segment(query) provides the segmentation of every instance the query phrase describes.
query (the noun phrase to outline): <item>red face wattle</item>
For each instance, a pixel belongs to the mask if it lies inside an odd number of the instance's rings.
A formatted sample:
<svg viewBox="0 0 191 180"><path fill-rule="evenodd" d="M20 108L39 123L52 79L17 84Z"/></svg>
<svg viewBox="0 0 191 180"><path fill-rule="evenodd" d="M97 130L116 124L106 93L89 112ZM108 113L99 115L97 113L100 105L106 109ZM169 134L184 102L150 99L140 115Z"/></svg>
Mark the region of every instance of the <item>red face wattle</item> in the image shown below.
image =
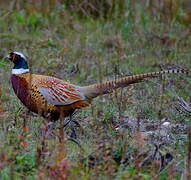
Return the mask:
<svg viewBox="0 0 191 180"><path fill-rule="evenodd" d="M18 55L13 52L12 51L9 55L8 59L9 57L9 61L10 60L14 63L17 61L18 57Z"/></svg>

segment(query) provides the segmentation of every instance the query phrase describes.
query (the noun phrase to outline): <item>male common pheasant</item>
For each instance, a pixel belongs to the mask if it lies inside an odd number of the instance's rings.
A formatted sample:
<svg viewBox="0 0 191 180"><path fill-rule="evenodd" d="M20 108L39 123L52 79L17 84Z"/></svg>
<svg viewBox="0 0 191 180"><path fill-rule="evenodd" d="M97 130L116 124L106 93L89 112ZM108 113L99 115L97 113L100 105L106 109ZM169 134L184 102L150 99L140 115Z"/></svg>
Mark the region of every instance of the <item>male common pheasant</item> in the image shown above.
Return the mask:
<svg viewBox="0 0 191 180"><path fill-rule="evenodd" d="M175 69L148 73L128 76L115 80L107 81L103 83L86 86L82 87L83 86L74 85L57 78L49 76L33 74L30 74L26 58L22 53L16 52L12 52L7 56L14 64L12 71L11 80L13 89L15 93L24 105L31 111L39 114L45 118L47 118L52 121L58 120L60 118L64 118L72 114L76 109L80 109L90 105L92 99L98 96L109 93L113 91L118 88L127 86L131 84L139 82L144 79L151 78L159 76L163 74L176 73L184 73L188 74L188 72L184 70L180 69Z"/></svg>

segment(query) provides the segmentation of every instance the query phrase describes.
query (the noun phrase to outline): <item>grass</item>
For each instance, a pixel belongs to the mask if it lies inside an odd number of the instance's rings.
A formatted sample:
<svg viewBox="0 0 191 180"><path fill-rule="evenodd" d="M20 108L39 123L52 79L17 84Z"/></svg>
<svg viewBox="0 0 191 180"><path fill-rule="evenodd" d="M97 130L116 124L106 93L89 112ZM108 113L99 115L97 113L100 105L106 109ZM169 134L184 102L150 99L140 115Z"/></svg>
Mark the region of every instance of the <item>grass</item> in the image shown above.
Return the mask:
<svg viewBox="0 0 191 180"><path fill-rule="evenodd" d="M77 139L84 151L76 143L63 139L60 143L59 128L54 129L54 136L48 134L45 128L46 121L35 114L28 114L27 110L19 101L14 94L9 80L11 65L1 59L0 65L1 101L0 128L0 179L76 179L114 179L118 180L127 179L179 179L184 174L185 162L188 143L186 130L190 123L190 117L176 110L177 104L176 94L189 103L191 84L190 78L185 75L171 75L162 78L154 79L118 90L112 94L100 97L94 100L93 104L89 107L80 111L76 117L81 126L78 130ZM187 14L184 6L179 6L176 14L163 13L161 9L154 9L152 5L147 7L136 1L124 1L125 12L119 16L118 9L111 18L88 16L84 17L68 9L64 5L51 8L50 3L47 11L39 10L40 5L34 5L33 9L29 8L31 4L24 4L20 3L20 7L2 6L0 13L0 38L1 48L0 53L1 57L11 50L20 51L27 55L32 63L32 71L36 73L50 75L81 85L87 85L127 75L160 70L160 68L179 67L190 69L191 65L190 57L191 39L188 21L183 21ZM161 160L168 152L174 159L165 165L163 170L159 172ZM155 145L163 144L156 152L156 156L152 159L155 149ZM165 122L171 122L168 128L161 125ZM146 166L140 166L148 159ZM55 127L59 127L59 122L55 122Z"/></svg>

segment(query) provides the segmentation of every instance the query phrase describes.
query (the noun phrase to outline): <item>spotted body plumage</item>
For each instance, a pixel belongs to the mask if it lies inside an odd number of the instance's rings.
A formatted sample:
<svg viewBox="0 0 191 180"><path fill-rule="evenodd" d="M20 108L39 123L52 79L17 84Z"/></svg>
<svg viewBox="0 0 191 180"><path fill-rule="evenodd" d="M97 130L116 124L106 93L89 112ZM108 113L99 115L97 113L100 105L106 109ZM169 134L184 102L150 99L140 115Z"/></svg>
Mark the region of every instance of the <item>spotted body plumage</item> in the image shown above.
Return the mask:
<svg viewBox="0 0 191 180"><path fill-rule="evenodd" d="M86 101L84 97L80 93L77 86L72 85L59 79L47 76L33 74L27 73L22 73L24 74L14 75L11 76L11 80L14 91L24 105L32 111L39 114L48 119L53 120L57 120L62 113L63 118L74 112L75 109L81 108L89 105L90 102Z"/></svg>

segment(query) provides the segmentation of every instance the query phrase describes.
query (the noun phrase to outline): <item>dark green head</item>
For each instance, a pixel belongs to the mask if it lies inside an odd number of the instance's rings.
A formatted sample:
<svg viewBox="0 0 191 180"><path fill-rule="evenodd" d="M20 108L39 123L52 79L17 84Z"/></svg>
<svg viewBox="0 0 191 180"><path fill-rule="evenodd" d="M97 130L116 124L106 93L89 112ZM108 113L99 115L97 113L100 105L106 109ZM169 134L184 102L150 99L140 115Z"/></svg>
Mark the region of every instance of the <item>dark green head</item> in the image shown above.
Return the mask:
<svg viewBox="0 0 191 180"><path fill-rule="evenodd" d="M26 58L22 53L14 51L15 52L12 52L7 56L9 60L11 60L14 64L14 66L12 70L12 74L20 74L24 73L29 72L29 69L28 64Z"/></svg>

